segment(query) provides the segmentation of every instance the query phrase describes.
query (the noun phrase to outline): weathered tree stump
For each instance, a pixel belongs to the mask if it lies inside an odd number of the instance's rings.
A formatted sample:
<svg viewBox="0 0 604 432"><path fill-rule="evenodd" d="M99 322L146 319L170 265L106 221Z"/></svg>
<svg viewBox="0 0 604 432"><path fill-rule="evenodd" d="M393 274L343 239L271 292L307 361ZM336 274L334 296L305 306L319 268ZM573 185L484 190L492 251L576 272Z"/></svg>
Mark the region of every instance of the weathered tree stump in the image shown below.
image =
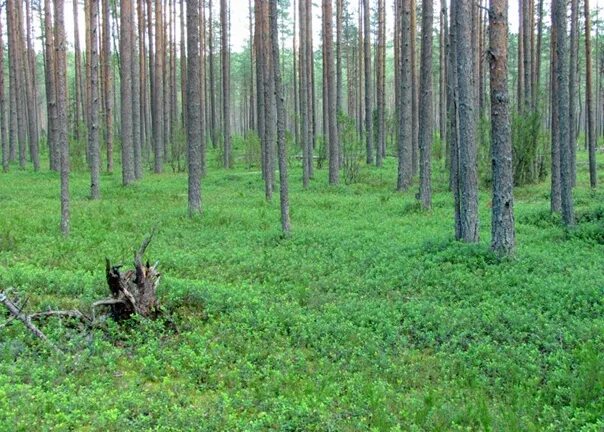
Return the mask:
<svg viewBox="0 0 604 432"><path fill-rule="evenodd" d="M159 314L159 306L157 300L157 289L160 279L160 274L157 270L157 263L152 266L147 262L143 265L143 255L153 236L152 233L143 243L134 256L134 268L123 272L120 266L112 266L109 259L106 259L106 272L107 282L112 295L110 299L98 301L93 304L93 309L102 306L110 306L112 318L118 322L129 318L134 314L154 318Z"/></svg>

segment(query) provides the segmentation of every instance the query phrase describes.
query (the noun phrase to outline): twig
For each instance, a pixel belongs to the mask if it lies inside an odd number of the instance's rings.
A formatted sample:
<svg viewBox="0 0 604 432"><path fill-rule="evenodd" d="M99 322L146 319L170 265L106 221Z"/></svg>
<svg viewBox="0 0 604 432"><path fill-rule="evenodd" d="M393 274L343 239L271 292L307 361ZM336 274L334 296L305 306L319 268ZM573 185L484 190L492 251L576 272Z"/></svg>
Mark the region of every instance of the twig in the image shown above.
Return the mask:
<svg viewBox="0 0 604 432"><path fill-rule="evenodd" d="M78 310L53 310L49 311L36 313L30 315L30 319L34 320L39 319L44 319L48 317L54 317L52 316L60 317L78 319L85 323L92 323L91 319Z"/></svg>
<svg viewBox="0 0 604 432"><path fill-rule="evenodd" d="M8 298L4 293L0 292L0 300L14 317L22 322L35 336L44 341L57 352L63 354L63 353L54 343L49 340L45 334L41 331L31 322L31 318L27 315L23 314L15 304L11 302Z"/></svg>

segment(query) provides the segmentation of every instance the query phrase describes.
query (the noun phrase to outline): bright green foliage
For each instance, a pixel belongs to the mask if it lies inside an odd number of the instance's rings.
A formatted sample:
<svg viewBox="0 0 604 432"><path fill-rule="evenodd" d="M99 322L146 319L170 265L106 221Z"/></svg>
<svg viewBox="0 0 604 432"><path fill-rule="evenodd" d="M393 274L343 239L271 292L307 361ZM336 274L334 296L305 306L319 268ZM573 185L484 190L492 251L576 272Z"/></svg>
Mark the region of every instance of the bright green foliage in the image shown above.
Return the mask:
<svg viewBox="0 0 604 432"><path fill-rule="evenodd" d="M453 242L453 205L442 169L436 169L433 212L421 212L412 195L395 193L395 160L387 159L384 169L361 167L361 183L328 187L325 170L319 171L307 192L302 190L300 168L291 169L292 237L280 236L278 203L266 203L259 171L244 171L244 148L240 148L239 167L226 173L211 166L203 184L205 215L190 220L187 216L186 174L147 175L143 181L128 188L121 187L119 176L102 177L102 201L88 201L88 174L72 175L72 233L67 240L60 235L57 174L17 171L0 176L0 289L15 285L21 298L29 296L28 310L81 307L107 295L103 265L105 256L129 264L135 247L154 225L161 229L147 252L163 272L159 295L179 331L163 322L135 322L94 334L91 341L54 321L42 328L70 353L64 358L50 352L15 322L0 330L0 430L62 430L352 431L487 430L512 431L596 431L604 429L604 221L602 207L604 194L588 192L585 155L580 153L580 174L576 195L579 227L567 233L549 213L548 188L544 183L516 190L518 252L516 258L500 261L489 251L489 192L481 193L482 244L473 246Z"/></svg>

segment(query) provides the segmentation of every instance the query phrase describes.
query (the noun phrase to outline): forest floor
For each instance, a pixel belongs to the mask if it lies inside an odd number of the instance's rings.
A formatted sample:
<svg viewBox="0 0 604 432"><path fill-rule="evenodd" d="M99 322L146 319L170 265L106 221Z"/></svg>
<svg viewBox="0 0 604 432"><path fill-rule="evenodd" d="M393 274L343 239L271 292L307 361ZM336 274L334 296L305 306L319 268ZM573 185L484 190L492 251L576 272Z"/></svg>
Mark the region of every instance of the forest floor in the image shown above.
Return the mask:
<svg viewBox="0 0 604 432"><path fill-rule="evenodd" d="M468 246L453 241L453 206L443 169L436 169L433 212L420 211L412 192L395 193L396 161L388 160L385 169L363 168L359 184L327 187L325 170L319 171L309 190L302 191L299 168L293 169L290 182L293 235L287 240L280 235L278 194L271 205L264 200L261 176L245 175L243 167L227 172L212 167L203 183L204 216L188 219L186 174L151 175L132 187L122 188L119 174L102 176L102 201L88 200L89 177L85 172L72 174L72 233L66 240L59 233L58 174L14 170L0 177L0 290L15 286L12 295L28 299L27 311L78 308L86 312L93 301L107 296L103 258L131 265L133 251L155 225L160 230L146 252L151 261L159 260L162 277L158 294L178 333L161 321L137 321L121 326L109 323L88 338L54 320L42 326L47 335L69 353L63 356L52 352L15 321L0 330L0 430L170 430L405 431L409 430L602 431L604 419L604 186L596 193L589 192L585 154L581 151L575 201L579 224L567 231L549 211L549 182L516 189L517 256L500 261L490 253L490 191L485 187L480 197L482 243ZM7 320L1 311L0 326Z"/></svg>

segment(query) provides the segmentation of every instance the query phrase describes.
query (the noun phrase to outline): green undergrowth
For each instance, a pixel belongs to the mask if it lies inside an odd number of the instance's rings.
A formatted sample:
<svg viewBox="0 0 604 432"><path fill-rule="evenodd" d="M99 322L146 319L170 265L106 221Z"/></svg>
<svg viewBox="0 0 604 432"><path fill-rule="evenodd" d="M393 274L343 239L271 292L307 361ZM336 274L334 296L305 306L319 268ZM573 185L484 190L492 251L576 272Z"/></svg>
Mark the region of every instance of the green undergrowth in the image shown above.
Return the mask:
<svg viewBox="0 0 604 432"><path fill-rule="evenodd" d="M104 275L104 258L131 266L133 251L153 227L160 228L147 253L151 261L158 260L162 275L159 293L165 316L156 322L136 320L120 327L110 322L91 335L80 334L65 323L49 321L42 328L67 354L54 354L14 322L0 329L0 430L87 430L406 431L410 430L597 431L604 429L604 193L588 191L585 155L580 152L578 185L575 193L578 227L564 230L558 216L550 215L548 182L516 189L517 254L503 260L490 253L490 197L487 189L480 194L482 243L469 246L453 241L453 206L443 169L435 165L434 207L427 213L416 204L414 192L396 193L396 162L388 158L384 169L362 167L357 183L328 188L325 170L318 171L309 190L301 190L301 171L293 165L290 172L292 237L280 235L278 201L265 203L260 173L242 166L228 172L212 167L203 182L204 216L187 218L186 174L151 175L131 187L122 188L119 175L102 175L102 201L94 202L87 198L89 180L85 173L72 174L72 233L66 240L59 235L58 177L55 173L13 170L0 176L0 289L15 287L11 295L27 301L27 310L79 308L88 312L90 303L108 295Z"/></svg>

